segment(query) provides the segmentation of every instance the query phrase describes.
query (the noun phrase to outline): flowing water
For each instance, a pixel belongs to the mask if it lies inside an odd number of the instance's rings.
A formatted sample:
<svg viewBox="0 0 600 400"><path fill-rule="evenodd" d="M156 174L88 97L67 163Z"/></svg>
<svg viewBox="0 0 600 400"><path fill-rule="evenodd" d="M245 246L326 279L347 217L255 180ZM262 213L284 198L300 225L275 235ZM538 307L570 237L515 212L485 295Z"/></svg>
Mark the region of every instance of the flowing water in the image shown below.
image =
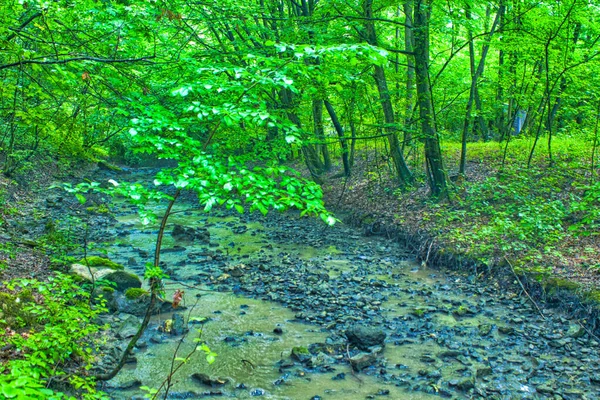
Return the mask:
<svg viewBox="0 0 600 400"><path fill-rule="evenodd" d="M166 281L166 298L170 298L176 289L184 290L185 310L177 311L190 321L191 332L183 339L156 331L173 313L157 314L143 339L149 345L134 351L137 362L129 364L110 383L110 398L127 399L145 394L138 386L159 387L169 374L176 357L185 357L194 347L201 328L201 340L219 355L211 366L200 351L174 373L170 398L196 398L219 395L237 398L300 399L363 399L367 398L426 399L443 397L466 398L597 398L600 392L593 364L598 362L598 343L577 329L576 323L548 310L542 318L524 298L475 281L470 277L428 270L411 261L403 248L382 238L367 237L341 224L332 229L294 215L274 216L239 216L219 211L210 216L200 211L185 211L185 202L169 223L193 227L208 227L210 242L199 243L180 241L166 234L162 259L171 278ZM108 256L139 276L154 247L157 226L143 227L132 209L121 206ZM386 347L376 363L359 374L352 373L348 364L343 331L355 323L377 327L387 332ZM325 361L307 364L289 362L291 349L298 346L308 347L315 342L339 348L326 355L315 353L312 358L326 357ZM195 372L226 379L228 383L218 388L207 387L191 377ZM281 328L282 334L275 333L274 328Z"/></svg>

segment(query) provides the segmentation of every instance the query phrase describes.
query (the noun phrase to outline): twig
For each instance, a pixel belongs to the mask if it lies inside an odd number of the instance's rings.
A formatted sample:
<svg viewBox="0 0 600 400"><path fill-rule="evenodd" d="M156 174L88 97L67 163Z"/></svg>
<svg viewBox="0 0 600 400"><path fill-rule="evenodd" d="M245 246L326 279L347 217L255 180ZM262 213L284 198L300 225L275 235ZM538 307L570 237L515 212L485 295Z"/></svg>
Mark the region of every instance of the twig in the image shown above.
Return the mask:
<svg viewBox="0 0 600 400"><path fill-rule="evenodd" d="M183 332L181 337L174 352L172 357L170 370L169 374L158 389L153 399L157 398L158 394L159 394L161 389L166 386L165 390L164 399L167 399L170 390L172 386L172 379L174 375L190 358L197 350L197 345L194 344L193 348L179 364L175 367L175 362L177 359L177 355L180 348L188 334L187 332ZM196 307L199 301L199 298L197 298L194 304L190 309L187 316L186 327L189 322L192 310Z"/></svg>
<svg viewBox="0 0 600 400"><path fill-rule="evenodd" d="M347 359L350 365L351 369L352 376L356 379L361 383L363 383L362 379L357 375L355 370L354 369L350 360L349 345L351 344L347 343L346 351Z"/></svg>
<svg viewBox="0 0 600 400"><path fill-rule="evenodd" d="M250 365L250 366L252 369L256 369L256 366L250 361L245 359L241 359L241 361L242 363Z"/></svg>
<svg viewBox="0 0 600 400"><path fill-rule="evenodd" d="M513 266L507 258L508 257L504 256L504 260L507 262L510 267L513 274L517 280L523 291L538 311L543 320L547 320L546 319L542 311L532 297L531 297L518 276L515 271Z"/></svg>
<svg viewBox="0 0 600 400"><path fill-rule="evenodd" d="M434 240L432 240L430 244L427 252L426 257L422 265L426 267L428 263L431 250L434 243Z"/></svg>

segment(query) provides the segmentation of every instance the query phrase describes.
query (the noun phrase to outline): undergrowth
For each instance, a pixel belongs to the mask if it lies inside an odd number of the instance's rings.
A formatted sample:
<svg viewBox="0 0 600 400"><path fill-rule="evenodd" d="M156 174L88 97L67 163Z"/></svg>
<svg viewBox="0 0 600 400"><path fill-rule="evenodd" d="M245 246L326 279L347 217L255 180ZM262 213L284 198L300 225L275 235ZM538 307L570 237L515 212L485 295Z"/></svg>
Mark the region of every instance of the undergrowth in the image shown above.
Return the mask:
<svg viewBox="0 0 600 400"><path fill-rule="evenodd" d="M20 279L5 283L0 296L0 346L3 350L2 358L4 362L0 367L0 397L8 399L76 399L71 395L67 395L62 391L78 393L78 398L87 399L106 399L106 395L96 391L94 379L87 374L94 359L95 345L92 337L102 328L92 321L105 310L103 305L92 306L89 293L75 283L71 277L57 273L44 282L33 279Z"/></svg>
<svg viewBox="0 0 600 400"><path fill-rule="evenodd" d="M542 148L535 159L535 165L526 169L529 141L524 139L513 140L506 160L502 164L503 148L499 143L473 143L468 147L471 161L484 166L485 174L470 173L467 180L456 183L450 201L446 203L431 202L426 208L423 218L429 223L441 238L454 246L456 251L489 265L509 260L517 272L533 273L540 279L552 273L553 262L564 260L565 250L562 246L563 242L570 238L600 235L600 182L592 183L594 176L589 169L590 150L583 141L579 142L570 138L555 140L554 163L549 166ZM446 150L452 153L457 144L446 144Z"/></svg>

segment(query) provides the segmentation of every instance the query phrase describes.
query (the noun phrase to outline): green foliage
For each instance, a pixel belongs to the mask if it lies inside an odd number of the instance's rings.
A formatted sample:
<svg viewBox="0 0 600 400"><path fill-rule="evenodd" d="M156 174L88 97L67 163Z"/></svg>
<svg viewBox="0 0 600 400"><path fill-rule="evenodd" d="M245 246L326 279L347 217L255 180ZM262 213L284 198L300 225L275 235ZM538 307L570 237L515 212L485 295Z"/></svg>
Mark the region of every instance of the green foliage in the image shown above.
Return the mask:
<svg viewBox="0 0 600 400"><path fill-rule="evenodd" d="M583 194L580 199L572 202L571 205L571 211L576 219L577 222L570 226L569 229L584 236L596 235L600 234L600 182L596 182L595 184L583 187Z"/></svg>
<svg viewBox="0 0 600 400"><path fill-rule="evenodd" d="M46 383L59 377L66 377L75 389L84 391L83 398L105 398L102 393L96 392L94 383L84 372L93 360L94 347L92 337L101 327L92 322L99 313L105 310L102 305L91 307L89 300L89 293L83 290L68 276L56 273L45 282L29 279L23 279L5 283L6 287L18 301L19 307L11 322L6 319L0 320L0 345L15 347L14 357L6 364L0 367L0 392L8 399L22 399L26 398L39 399L59 399L68 397L46 388ZM80 371L62 371L65 361L76 360L85 368Z"/></svg>

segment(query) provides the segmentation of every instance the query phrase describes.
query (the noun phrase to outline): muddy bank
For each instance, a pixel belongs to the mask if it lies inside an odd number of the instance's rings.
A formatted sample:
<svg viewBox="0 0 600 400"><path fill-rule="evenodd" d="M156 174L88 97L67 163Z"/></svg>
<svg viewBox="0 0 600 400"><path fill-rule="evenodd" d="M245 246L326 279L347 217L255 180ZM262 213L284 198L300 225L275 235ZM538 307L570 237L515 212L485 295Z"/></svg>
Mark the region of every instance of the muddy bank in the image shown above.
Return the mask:
<svg viewBox="0 0 600 400"><path fill-rule="evenodd" d="M453 251L451 246L433 237L429 233L417 229L413 232L405 227L383 223L383 218L354 211L348 212L342 209L345 223L363 231L364 235L381 237L394 241L407 248L414 254L418 261L438 270L451 270L472 275L486 284L498 284L502 287L518 292L520 296L528 299L538 305L544 310L551 308L556 309L583 326L592 334L596 336L600 336L600 291L593 289L586 288L574 282L557 277L541 279L537 275L517 274L508 260L504 260L491 267L469 257Z"/></svg>

